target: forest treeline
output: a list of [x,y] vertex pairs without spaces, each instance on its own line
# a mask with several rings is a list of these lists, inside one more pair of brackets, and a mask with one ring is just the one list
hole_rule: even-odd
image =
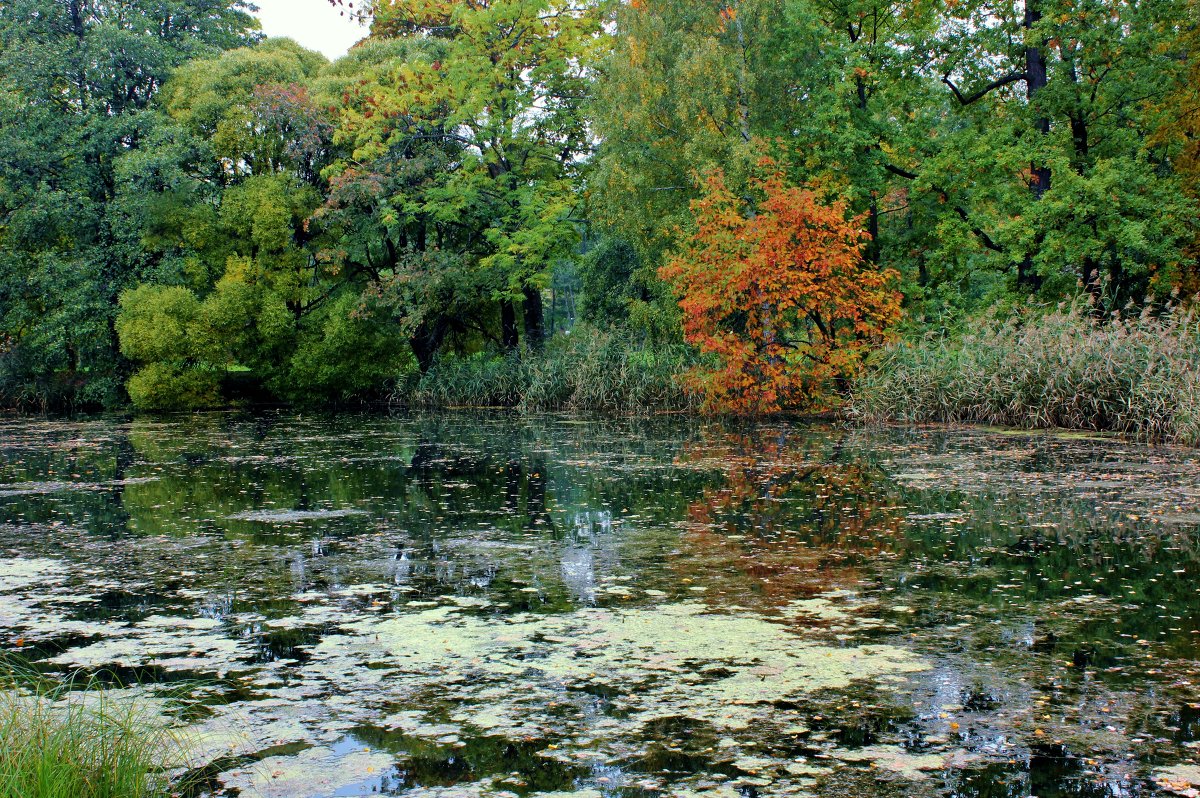
[[[1126,316],[1146,330],[1161,313],[1173,347],[1192,323],[1181,308],[1200,287],[1200,2],[1185,0],[378,0],[344,10],[364,19],[363,41],[333,63],[289,40],[262,38],[249,5],[238,0],[5,0],[0,6],[0,407],[198,408],[254,400],[306,403],[366,400],[588,409],[695,408],[757,412],[829,408],[875,362],[896,364],[912,340],[976,329],[981,314],[1036,325],[1031,307],[1076,302],[1068,344]],[[908,394],[872,374],[873,416],[900,417]]]

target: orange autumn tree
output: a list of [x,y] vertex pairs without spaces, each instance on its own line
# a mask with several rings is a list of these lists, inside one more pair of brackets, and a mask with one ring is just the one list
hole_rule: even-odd
[[710,172],[703,181],[701,197],[691,203],[696,232],[659,272],[679,297],[685,339],[710,357],[711,366],[695,370],[690,377],[712,411],[757,413],[791,409],[827,408],[836,383],[855,374],[868,347],[878,344],[900,315],[900,295],[894,288],[899,275],[892,269],[876,270],[864,262],[861,251],[868,238],[858,219],[848,219],[844,202],[825,203],[816,192],[791,185],[775,160],[763,157],[749,183],[750,199],[733,193],[720,169]]

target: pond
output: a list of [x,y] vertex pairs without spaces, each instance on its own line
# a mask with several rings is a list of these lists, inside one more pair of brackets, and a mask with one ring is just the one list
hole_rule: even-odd
[[1187,794],[1200,779],[1200,453],[1075,435],[951,429],[875,430],[675,419],[606,421],[474,414],[405,417],[229,413],[156,420],[0,420],[0,646],[55,671],[79,670],[189,699],[170,705],[187,733],[202,795],[287,798],[339,796],[940,796],[1037,798]]

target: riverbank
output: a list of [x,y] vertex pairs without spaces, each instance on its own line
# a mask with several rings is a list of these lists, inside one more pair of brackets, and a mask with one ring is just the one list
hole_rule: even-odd
[[[170,776],[170,768],[180,760],[184,742],[155,704],[136,690],[120,690],[99,677],[77,673],[61,677],[44,674],[30,665],[6,655],[0,659],[0,798],[164,798],[180,794],[186,785]],[[17,575],[11,567],[0,577],[0,584],[14,585],[30,579],[38,563],[34,560]],[[24,639],[18,636],[15,647],[20,648]]]
[[[1081,306],[1063,306],[1049,313],[1038,307],[971,323],[967,333],[902,338],[875,354],[841,396],[831,396],[827,410],[816,415],[794,408],[775,415],[793,420],[841,421],[858,425],[939,423],[1027,429],[1113,433],[1139,441],[1200,445],[1200,325],[1191,313],[1173,309],[1098,322]],[[225,409],[427,411],[490,407],[525,414],[565,412],[597,416],[711,415],[692,378],[701,359],[684,343],[647,342],[631,330],[584,327],[572,334],[558,334],[537,351],[481,351],[440,356],[424,374],[413,367],[364,393],[288,401],[272,394],[245,369],[233,374],[210,405],[170,403],[132,409],[152,412]],[[45,412],[47,408],[26,406],[20,409]]]

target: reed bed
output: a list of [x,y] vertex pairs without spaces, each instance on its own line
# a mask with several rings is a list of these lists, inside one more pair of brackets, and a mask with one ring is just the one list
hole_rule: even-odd
[[697,409],[699,399],[682,388],[680,377],[695,361],[690,349],[682,344],[647,345],[637,341],[631,333],[580,328],[573,335],[556,337],[539,353],[517,352],[505,354],[482,352],[466,356],[449,356],[439,359],[427,373],[403,381],[391,398],[396,404],[432,408],[453,407],[509,407],[524,412],[564,411],[623,414],[636,414]]
[[891,345],[856,383],[850,413],[862,422],[964,422],[1030,428],[1058,428],[1117,432],[1144,440],[1200,445],[1200,318],[1192,311],[1174,307],[1096,320],[1083,304],[1063,305],[1049,312],[1029,310],[1007,319],[984,319],[969,332],[956,336],[933,335]]

